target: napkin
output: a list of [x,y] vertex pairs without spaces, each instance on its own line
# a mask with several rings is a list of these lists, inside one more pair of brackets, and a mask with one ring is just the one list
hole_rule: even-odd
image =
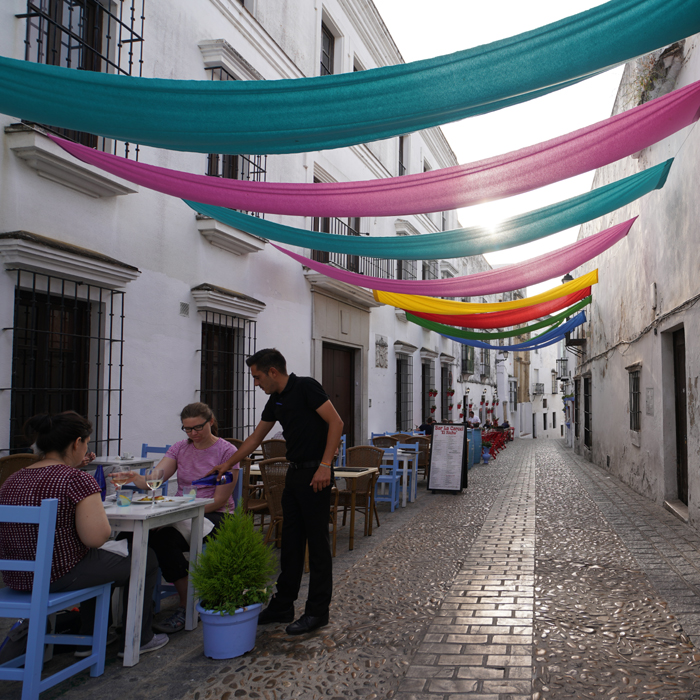
[[[191,519],[177,521],[172,526],[182,534],[188,544],[190,545],[192,521]],[[207,536],[214,528],[214,523],[205,517],[203,521],[203,538]]]
[[109,540],[103,545],[99,549],[114,553],[120,556],[125,557],[129,556],[128,543],[126,539],[120,540]]

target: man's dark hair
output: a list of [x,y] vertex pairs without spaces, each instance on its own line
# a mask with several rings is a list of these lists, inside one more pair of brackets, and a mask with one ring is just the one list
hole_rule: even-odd
[[286,361],[282,354],[275,348],[266,348],[258,351],[245,360],[246,364],[249,368],[255,365],[258,370],[267,374],[271,368],[274,368],[283,375],[287,375]]

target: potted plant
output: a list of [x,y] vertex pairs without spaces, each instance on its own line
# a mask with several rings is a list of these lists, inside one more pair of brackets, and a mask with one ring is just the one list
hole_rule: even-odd
[[433,413],[435,412],[437,408],[436,405],[432,405],[430,408],[431,413]]
[[486,465],[488,464],[491,458],[490,450],[491,446],[491,441],[482,441],[482,459]]
[[448,410],[450,410],[450,412],[453,408],[453,404],[451,403],[449,404],[448,405]]
[[241,506],[233,513],[226,514],[213,538],[208,540],[205,550],[192,568],[192,583],[198,599],[197,608],[202,618],[203,628],[204,654],[211,658],[220,659],[240,656],[254,647],[258,620],[263,604],[269,600],[272,586],[270,582],[276,571],[276,558],[272,550],[264,544],[262,533],[254,528],[252,516],[246,514]]

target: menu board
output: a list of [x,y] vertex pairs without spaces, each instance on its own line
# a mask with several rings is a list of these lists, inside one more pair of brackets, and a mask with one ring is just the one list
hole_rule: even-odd
[[467,486],[467,467],[468,445],[466,425],[462,424],[434,424],[431,446],[430,467],[428,489],[433,490],[460,491]]

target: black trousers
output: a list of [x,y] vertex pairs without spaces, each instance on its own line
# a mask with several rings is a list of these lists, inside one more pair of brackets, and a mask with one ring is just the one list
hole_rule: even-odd
[[310,484],[316,468],[304,469],[289,469],[286,476],[285,487],[282,497],[283,518],[281,554],[281,570],[277,583],[277,592],[271,604],[274,609],[289,609],[297,599],[304,569],[306,546],[308,541],[310,577],[308,597],[305,609],[306,615],[323,616],[328,613],[332,592],[332,558],[329,529],[331,485],[315,494]]
[[[118,586],[125,586],[124,597],[128,600],[129,580],[131,568],[131,557],[123,557],[111,552],[92,548],[84,558],[65,575],[50,585],[50,592],[54,593],[85,588],[113,581]],[[149,547],[147,555],[146,577],[144,587],[144,596],[140,642],[141,646],[149,642],[154,635],[151,627],[153,615],[153,603],[152,598],[157,576],[158,566],[155,554]],[[95,611],[95,598],[80,603],[81,634],[92,634]],[[125,629],[127,606],[123,605],[123,624]]]

